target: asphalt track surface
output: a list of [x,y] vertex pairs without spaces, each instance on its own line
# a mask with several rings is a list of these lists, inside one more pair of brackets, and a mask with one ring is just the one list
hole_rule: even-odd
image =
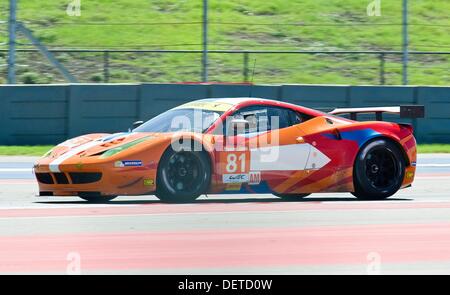
[[34,158],[18,157],[0,157],[0,273],[89,274],[450,274],[450,155],[419,155],[417,178],[412,188],[405,189],[385,201],[359,201],[349,194],[319,194],[294,202],[283,201],[271,195],[225,195],[203,196],[193,204],[162,204],[154,196],[134,197],[120,197],[107,204],[89,204],[77,198],[36,197],[37,187],[30,170]]

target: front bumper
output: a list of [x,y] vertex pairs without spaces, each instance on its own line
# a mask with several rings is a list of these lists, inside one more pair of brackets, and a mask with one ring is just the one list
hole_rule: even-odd
[[76,161],[67,161],[59,166],[57,170],[50,166],[51,158],[42,158],[34,165],[34,171],[39,187],[40,196],[77,196],[81,193],[91,192],[106,196],[117,195],[135,195],[150,194],[156,190],[156,170],[157,168],[155,163],[143,163],[142,166],[134,167],[116,167],[115,162],[89,158],[83,159]]

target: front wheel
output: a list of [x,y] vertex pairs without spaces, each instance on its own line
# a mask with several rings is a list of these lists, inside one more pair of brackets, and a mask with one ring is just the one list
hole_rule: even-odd
[[359,199],[366,200],[380,200],[388,198],[397,192],[400,188],[402,184],[405,172],[405,161],[402,153],[395,143],[384,139],[379,139],[371,142],[364,146],[358,154],[354,167],[354,182],[355,190],[352,194]]
[[168,202],[188,202],[193,201],[206,192],[209,186],[211,177],[211,168],[208,156],[203,152],[179,151],[177,152],[170,148],[164,154],[161,159],[157,175],[157,190],[156,195],[160,200]]

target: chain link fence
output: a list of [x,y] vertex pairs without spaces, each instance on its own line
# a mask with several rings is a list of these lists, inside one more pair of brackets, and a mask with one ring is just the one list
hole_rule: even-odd
[[[209,74],[211,82],[244,82],[267,83],[344,84],[401,85],[402,66],[401,61],[402,51],[269,51],[247,50],[211,50],[209,54]],[[201,50],[142,50],[62,49],[50,51],[76,78],[81,83],[107,83],[152,82],[166,83],[175,82],[200,82],[202,69]],[[424,84],[432,80],[434,85],[448,85],[450,81],[450,52],[410,52],[410,84]],[[36,49],[18,49],[17,54],[17,83],[32,84],[63,83],[67,82]],[[0,50],[0,83],[6,82],[6,50]]]

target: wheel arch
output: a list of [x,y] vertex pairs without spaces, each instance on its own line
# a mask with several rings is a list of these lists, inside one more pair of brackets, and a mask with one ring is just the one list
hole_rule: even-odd
[[359,148],[357,153],[354,158],[354,164],[355,162],[359,153],[365,146],[374,141],[382,139],[386,140],[396,145],[399,150],[400,150],[402,155],[405,162],[405,165],[408,166],[410,165],[410,160],[404,148],[396,138],[385,134],[381,134],[376,136],[368,138],[365,142],[363,142]]
[[[361,145],[356,154],[354,159],[352,172],[353,186],[354,191],[352,192],[351,193],[359,198],[362,198],[356,194],[361,188],[358,183],[357,178],[357,173],[356,171],[357,167],[357,163],[358,157],[363,149],[368,145],[378,140],[384,140],[392,144],[397,147],[400,151],[401,154],[404,161],[404,168],[408,166],[410,161],[406,152],[400,142],[394,138],[391,137],[384,134],[379,134],[381,135],[377,136],[371,138],[367,140],[362,144]],[[403,179],[404,177],[405,169],[403,171]],[[392,195],[388,195],[387,197],[391,196]]]
[[[209,165],[211,169],[211,174],[210,183],[207,185],[210,186],[212,182],[212,176],[214,173],[214,162],[215,164],[214,157],[214,153],[208,149],[212,147],[206,145],[205,143],[194,136],[189,136],[191,137],[183,137],[183,140],[195,141],[196,142],[200,145],[201,145],[201,150],[197,152],[199,152],[204,153],[209,163]],[[172,147],[172,144],[174,140],[171,140],[161,155],[160,159],[158,162],[155,183],[155,190],[157,190],[158,184],[158,172],[162,163],[161,159],[166,152]]]

